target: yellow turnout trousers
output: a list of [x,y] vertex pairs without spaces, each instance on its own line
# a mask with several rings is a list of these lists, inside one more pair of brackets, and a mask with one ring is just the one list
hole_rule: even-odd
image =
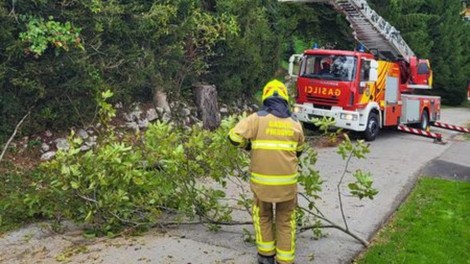
[[277,262],[281,264],[289,264],[294,263],[295,255],[295,243],[296,223],[295,210],[297,201],[294,199],[288,201],[275,203],[261,201],[255,194],[252,213],[258,253],[265,256],[269,256],[276,255]]

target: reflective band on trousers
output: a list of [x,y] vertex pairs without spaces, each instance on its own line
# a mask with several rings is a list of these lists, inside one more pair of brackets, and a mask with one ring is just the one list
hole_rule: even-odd
[[288,251],[284,251],[279,249],[276,249],[276,258],[279,260],[283,261],[290,262],[294,261],[295,257],[295,250]]
[[251,172],[251,181],[257,183],[265,185],[289,185],[297,183],[297,174],[285,175],[265,175]]
[[257,245],[257,249],[260,251],[267,252],[271,252],[275,250],[275,248],[274,241],[268,242],[261,242],[257,241],[256,243]]
[[256,140],[252,141],[252,149],[256,149],[275,150],[297,151],[297,142],[291,141],[285,141],[265,140]]
[[290,249],[289,251],[282,250],[278,248],[276,248],[276,255],[278,259],[279,260],[287,262],[293,262],[295,258],[295,246],[296,224],[296,217],[295,210],[294,210],[291,215],[289,223],[290,223],[291,234]]
[[261,229],[260,216],[260,209],[258,206],[254,205],[252,214],[255,231],[257,248],[258,250],[263,252],[270,253],[275,251],[275,243],[274,241],[264,242],[263,241]]

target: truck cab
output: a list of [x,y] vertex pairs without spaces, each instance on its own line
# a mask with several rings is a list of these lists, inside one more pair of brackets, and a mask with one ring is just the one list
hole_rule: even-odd
[[[366,131],[369,108],[375,106],[364,102],[363,97],[370,97],[370,91],[369,86],[378,79],[377,75],[378,63],[372,54],[354,51],[342,51],[334,50],[312,49],[304,52],[300,59],[300,64],[298,75],[294,75],[297,79],[297,91],[296,104],[294,108],[294,114],[301,122],[308,123],[313,122],[313,118],[330,117],[334,119],[336,123],[336,127],[344,128],[355,131]],[[375,120],[373,131],[379,128],[379,120]],[[380,108],[376,104],[375,108]]]

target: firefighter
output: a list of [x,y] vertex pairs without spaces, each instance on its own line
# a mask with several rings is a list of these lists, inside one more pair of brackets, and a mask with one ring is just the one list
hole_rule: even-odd
[[294,262],[295,254],[295,244],[296,222],[295,210],[297,202],[297,174],[298,158],[302,152],[304,145],[304,136],[301,124],[291,116],[288,105],[288,94],[286,86],[278,80],[272,80],[264,87],[262,96],[263,106],[262,110],[249,116],[238,123],[230,132],[228,136],[232,144],[251,151],[250,176],[250,186],[254,196],[252,212],[258,254],[257,258],[259,264],[272,264],[276,263],[289,264]]

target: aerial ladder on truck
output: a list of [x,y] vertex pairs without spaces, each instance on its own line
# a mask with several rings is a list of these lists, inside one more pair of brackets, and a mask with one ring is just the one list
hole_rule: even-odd
[[[316,3],[324,3],[332,5],[334,9],[344,14],[353,31],[353,35],[357,42],[374,54],[348,53],[342,51],[308,50],[301,54],[294,54],[290,59],[289,71],[292,76],[297,78],[297,103],[294,109],[295,114],[300,121],[306,123],[313,123],[312,118],[324,116],[335,118],[336,126],[363,133],[366,140],[374,140],[380,127],[393,126],[402,131],[433,138],[437,141],[441,141],[442,135],[429,132],[429,127],[435,124],[440,118],[440,97],[434,96],[416,95],[416,91],[432,88],[432,73],[429,61],[424,59],[419,59],[401,36],[400,32],[370,7],[366,0],[277,0],[281,2]],[[315,67],[322,67],[320,63],[314,61],[309,64],[308,57],[332,56],[348,56],[357,58],[357,64],[352,72],[361,72],[361,76],[351,77],[347,82],[339,78],[335,83],[331,78],[322,79]],[[303,61],[298,75],[293,73],[293,64],[299,58]],[[361,79],[364,65],[371,69],[367,80]],[[370,82],[375,82],[375,96],[368,94]],[[310,76],[316,75],[310,79],[302,77],[310,75],[304,74],[308,66],[312,68]],[[342,90],[350,89],[350,93],[344,99]],[[419,129],[411,129],[406,125],[415,125]],[[364,89],[369,97],[364,96]]]
[[277,0],[280,2],[292,2],[315,3],[326,3],[331,5],[337,10],[343,13],[349,22],[356,40],[365,47],[370,50],[374,50],[378,51],[380,57],[394,61],[402,59],[409,63],[411,58],[416,56],[404,40],[398,30],[374,11],[369,5],[366,0]]

